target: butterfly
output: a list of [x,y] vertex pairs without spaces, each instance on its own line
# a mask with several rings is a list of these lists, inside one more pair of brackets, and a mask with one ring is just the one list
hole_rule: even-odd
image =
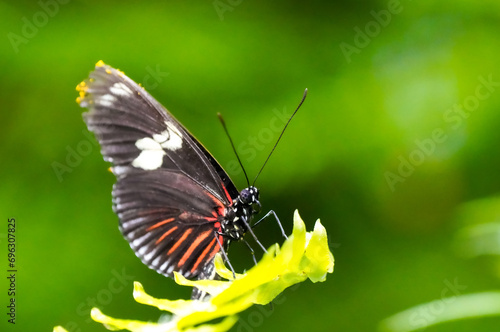
[[[100,145],[103,158],[113,165],[110,169],[117,179],[112,191],[113,210],[119,218],[119,228],[135,253],[148,267],[165,276],[173,277],[174,270],[187,278],[216,279],[213,259],[220,250],[224,255],[230,242],[241,240],[248,231],[252,232],[250,224],[253,217],[260,211],[259,190],[251,185],[239,192],[227,174],[215,159],[192,134],[143,88],[120,71],[99,61],[87,79],[77,86],[79,106],[89,109],[82,114],[88,129],[94,133]],[[193,292],[193,298],[201,298],[200,293]]]

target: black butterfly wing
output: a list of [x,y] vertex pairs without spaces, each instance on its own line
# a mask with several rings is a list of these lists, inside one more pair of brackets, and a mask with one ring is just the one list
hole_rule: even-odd
[[96,136],[101,146],[101,152],[105,160],[112,163],[112,170],[118,179],[113,190],[113,207],[120,220],[120,229],[136,254],[146,265],[160,273],[171,277],[175,270],[189,278],[198,276],[212,260],[215,253],[220,250],[218,242],[226,244],[226,239],[219,235],[219,241],[216,240],[216,232],[220,230],[220,221],[239,192],[221,167],[205,148],[162,106],[142,88],[121,72],[99,61],[89,78],[76,87],[81,96],[77,99],[81,106],[90,110],[82,115],[88,127]]
[[[162,274],[172,276],[173,271],[177,271],[189,278],[197,276],[204,267],[220,249],[217,241],[215,231],[220,231],[216,207],[219,203],[219,209],[225,209],[222,205],[205,192],[199,189],[199,185],[183,174],[164,169],[160,169],[153,172],[138,172],[137,174],[121,178],[115,185],[113,191],[114,210],[120,218],[120,229],[137,255],[146,265]],[[224,243],[225,239],[219,235],[219,242]],[[210,216],[207,211],[214,211]]]

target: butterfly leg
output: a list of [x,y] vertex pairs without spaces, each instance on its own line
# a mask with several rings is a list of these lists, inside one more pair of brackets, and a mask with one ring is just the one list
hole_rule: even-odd
[[242,239],[242,240],[246,245],[250,251],[252,255],[253,260],[255,264],[256,266],[257,264],[257,263],[254,250],[253,249],[247,241],[243,238]]
[[267,214],[251,226],[253,227],[251,228],[255,227],[262,221],[268,217],[272,214],[275,218],[283,236],[286,239],[288,239],[287,235],[286,235],[283,227],[279,219],[274,210],[270,210]]
[[234,269],[231,264],[225,250],[224,249],[218,237],[218,235],[225,235],[216,231],[215,230],[214,234],[217,242],[221,250],[224,260],[229,266],[233,275],[233,279],[236,279],[236,277]]
[[248,223],[245,219],[242,219],[242,220],[246,227],[248,231],[249,231],[256,242],[262,249],[266,254],[267,252],[266,248],[261,244],[261,243],[256,236],[252,229]]

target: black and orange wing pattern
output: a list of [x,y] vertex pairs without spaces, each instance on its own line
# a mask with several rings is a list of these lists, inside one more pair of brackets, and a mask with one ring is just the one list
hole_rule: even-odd
[[188,278],[213,278],[213,257],[220,249],[219,243],[226,247],[229,241],[222,234],[221,223],[239,193],[223,169],[204,147],[160,104],[140,86],[119,71],[99,61],[88,79],[76,86],[80,94],[77,100],[81,107],[89,108],[83,116],[89,130],[94,133],[101,146],[101,152],[105,160],[112,163],[111,169],[117,179],[112,192],[114,210],[120,220],[120,229],[137,256],[150,268],[171,278],[175,270]]

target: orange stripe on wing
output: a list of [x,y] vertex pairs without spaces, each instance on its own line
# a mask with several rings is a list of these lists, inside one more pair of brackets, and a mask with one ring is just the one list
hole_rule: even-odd
[[170,222],[171,222],[175,220],[175,218],[169,218],[164,220],[163,220],[153,225],[146,229],[146,231],[150,231],[159,227]]
[[221,182],[222,187],[224,190],[225,194],[228,199],[228,200],[231,205],[233,201],[226,188],[224,184],[222,183]]
[[193,252],[199,245],[199,244],[207,238],[212,232],[211,230],[207,230],[199,235],[198,236],[193,242],[184,254],[178,263],[179,267],[185,264],[186,261]]
[[223,209],[224,208],[224,204],[217,198],[207,191],[205,193],[211,198],[218,207]]
[[[217,243],[214,248],[209,254],[208,260],[212,259],[215,255],[220,249],[219,244]],[[222,236],[219,236],[219,239],[222,244]]]
[[174,227],[164,233],[155,243],[155,245],[156,245],[161,242],[164,238],[170,234],[178,228],[178,226],[174,226]]
[[186,230],[182,236],[170,249],[167,253],[167,255],[169,255],[177,249],[186,239],[191,233],[193,230],[194,229],[190,228]]
[[[210,249],[214,244],[216,242],[216,238],[214,236],[214,238],[207,246],[203,251],[196,261],[191,270],[191,274],[192,273],[197,269],[199,265],[204,259],[210,250]],[[216,248],[218,247],[218,244],[217,243]]]

